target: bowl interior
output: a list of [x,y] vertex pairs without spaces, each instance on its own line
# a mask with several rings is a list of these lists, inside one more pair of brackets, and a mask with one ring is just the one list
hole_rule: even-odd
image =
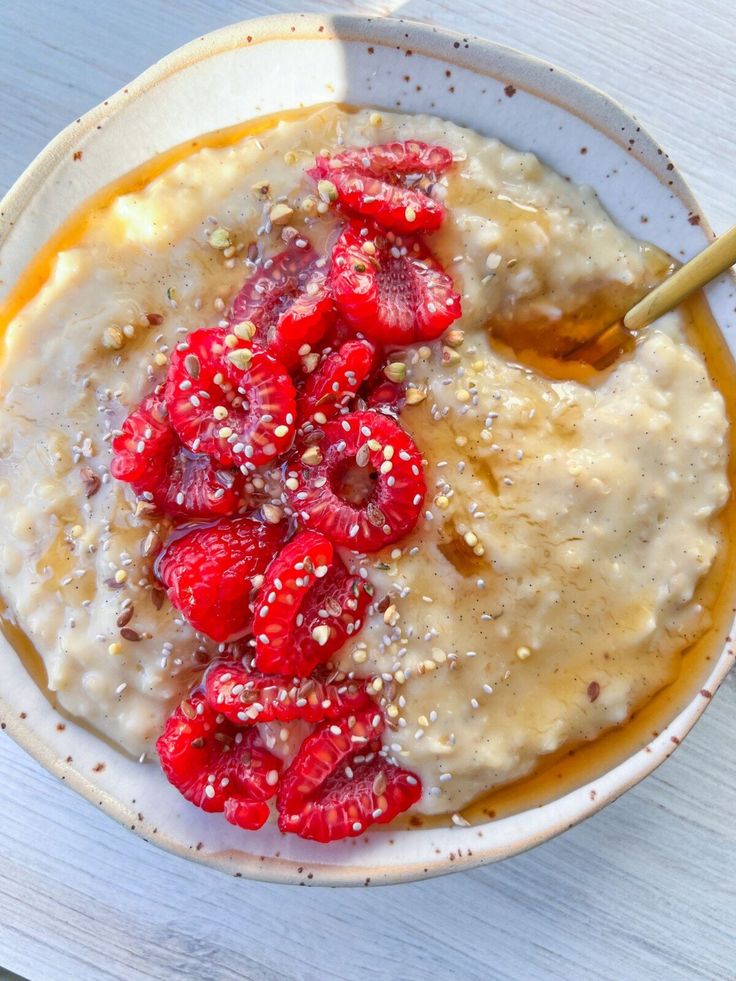
[[[704,221],[693,221],[697,206],[675,168],[635,121],[604,96],[549,65],[490,43],[400,21],[294,15],[247,22],[216,32],[177,51],[63,132],[31,165],[2,204],[6,223],[0,241],[0,298],[8,291],[38,247],[89,194],[158,153],[200,134],[264,114],[331,101],[439,115],[537,155],[574,182],[590,183],[617,222],[638,236],[645,207],[647,239],[685,258],[702,248],[709,235]],[[648,748],[587,786],[542,807],[480,827],[380,831],[329,848],[282,836],[272,827],[246,837],[217,816],[203,814],[184,802],[153,765],[144,766],[117,753],[83,728],[65,720],[65,729],[6,641],[0,638],[4,659],[0,711],[10,733],[37,758],[100,807],[147,838],[178,853],[239,874],[280,881],[343,884],[411,879],[504,858],[552,836],[611,800],[652,770],[672,750],[671,736],[684,737],[708,701],[699,695]],[[726,337],[732,339],[730,283],[724,279],[709,289],[709,302]],[[706,684],[712,691],[731,664],[725,651]]]

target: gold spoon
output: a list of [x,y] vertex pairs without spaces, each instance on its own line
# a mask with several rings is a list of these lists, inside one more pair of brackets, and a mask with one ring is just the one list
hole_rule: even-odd
[[673,309],[694,292],[706,285],[736,262],[736,226],[715,240],[700,253],[678,269],[665,280],[649,292],[628,311],[623,318],[603,328],[590,338],[575,346],[562,355],[563,359],[585,362],[597,368],[606,367],[621,349],[631,346],[634,332],[644,328],[661,316]]

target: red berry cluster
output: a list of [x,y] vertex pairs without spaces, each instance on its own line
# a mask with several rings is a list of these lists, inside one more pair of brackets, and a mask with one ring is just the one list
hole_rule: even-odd
[[[112,474],[180,527],[158,561],[157,573],[173,603],[196,629],[222,645],[223,657],[209,666],[202,684],[171,715],[157,746],[164,773],[189,801],[244,828],[259,828],[269,817],[269,799],[275,795],[280,829],[323,842],[361,833],[372,823],[387,823],[421,797],[419,779],[389,762],[380,751],[384,717],[364,682],[328,668],[337,651],[360,630],[372,600],[371,584],[347,569],[334,546],[370,553],[404,537],[417,523],[426,491],[421,453],[397,420],[404,398],[403,386],[382,374],[389,350],[436,338],[460,315],[460,301],[453,284],[417,233],[439,228],[445,209],[429,192],[432,182],[453,163],[446,148],[409,141],[344,151],[332,157],[318,157],[308,175],[346,217],[330,256],[319,256],[304,237],[294,236],[283,252],[262,262],[235,298],[225,326],[196,330],[177,344],[164,382],[130,414],[113,440]],[[287,768],[266,746],[257,723],[299,721],[314,727]],[[267,523],[248,491],[257,472],[282,475],[282,502],[293,519]],[[369,473],[368,489],[347,491],[350,469]]]

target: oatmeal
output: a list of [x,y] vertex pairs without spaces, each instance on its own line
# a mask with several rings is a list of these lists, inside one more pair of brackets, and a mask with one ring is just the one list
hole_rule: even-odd
[[[723,402],[674,314],[654,325],[632,354],[594,379],[555,381],[517,363],[504,344],[554,354],[556,342],[579,339],[657,282],[668,262],[613,224],[591,191],[575,187],[529,155],[432,117],[327,108],[224,147],[200,149],[134,193],[123,194],[91,215],[77,242],[57,256],[49,281],[8,326],[0,382],[4,410],[0,423],[0,591],[13,618],[40,652],[58,703],[133,754],[151,756],[167,717],[202,675],[203,667],[235,633],[223,627],[269,573],[257,563],[243,566],[249,589],[198,634],[185,610],[194,585],[159,581],[157,559],[181,504],[174,492],[161,518],[155,492],[137,495],[111,473],[111,448],[128,416],[178,364],[202,388],[212,333],[195,349],[194,332],[204,327],[220,329],[223,364],[256,373],[248,346],[259,324],[232,314],[245,279],[270,270],[269,257],[289,249],[320,257],[339,247],[347,263],[342,285],[347,298],[366,269],[350,264],[363,245],[361,224],[343,231],[334,205],[371,179],[358,149],[342,171],[333,168],[341,148],[423,139],[448,153],[430,180],[401,170],[392,222],[424,225],[427,244],[414,252],[442,338],[419,337],[412,322],[382,364],[382,380],[406,402],[397,417],[425,464],[404,447],[406,488],[422,466],[427,495],[414,488],[395,515],[377,508],[365,528],[351,525],[325,561],[346,591],[353,577],[371,585],[334,658],[349,677],[364,678],[388,725],[381,737],[388,758],[421,779],[420,811],[455,812],[489,789],[527,773],[547,754],[616,725],[673,678],[680,652],[707,628],[707,614],[693,597],[721,544],[716,516],[727,500],[727,424]],[[248,423],[264,440],[237,443],[239,406],[215,404],[205,447],[198,429],[175,468],[199,467],[189,451],[215,453],[213,468],[196,472],[208,516],[222,514],[236,491],[267,525],[282,528],[293,513],[306,525],[321,484],[298,473],[283,492],[267,463],[291,445],[294,408],[266,406]],[[393,437],[371,433],[363,455],[392,488],[404,471]],[[305,260],[294,280],[315,313],[323,293],[321,258]],[[291,373],[319,371],[319,343],[277,353]],[[168,419],[182,438],[194,404],[187,388],[166,394]],[[341,425],[323,419],[324,392],[307,382],[311,426]],[[401,255],[391,237],[378,251],[385,282]],[[323,450],[299,438],[300,467],[321,467]],[[344,376],[374,370],[358,341]],[[167,422],[151,402],[142,443]],[[380,318],[375,318],[373,341],[388,344]],[[323,699],[361,699],[353,689]],[[288,756],[264,730],[270,752]],[[309,634],[318,648],[323,642],[319,624]],[[283,535],[262,546],[273,556]],[[359,203],[370,213],[372,194]]]

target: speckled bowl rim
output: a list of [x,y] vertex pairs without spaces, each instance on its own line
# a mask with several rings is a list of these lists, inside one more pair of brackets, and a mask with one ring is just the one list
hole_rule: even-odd
[[[401,49],[446,61],[476,73],[507,82],[563,107],[622,146],[631,132],[637,132],[636,156],[664,182],[661,172],[664,152],[628,112],[602,92],[557,67],[505,46],[405,19],[287,14],[240,22],[194,40],[165,57],[116,94],[62,131],[31,163],[0,203],[0,211],[7,228],[29,203],[57,161],[101,123],[169,77],[197,61],[215,57],[231,49],[271,41],[335,40]],[[328,850],[324,860],[310,866],[319,873],[309,878],[303,861],[238,853],[235,862],[230,852],[199,852],[143,822],[134,828],[142,837],[171,852],[239,876],[276,882],[338,885],[379,884],[416,880],[482,865],[516,855],[563,832],[619,797],[667,759],[694,725],[734,662],[734,650],[727,645],[703,686],[676,718],[650,743],[595,780],[533,811],[550,815],[531,833],[520,833],[509,843],[494,845],[492,834],[482,842],[474,833],[514,819],[509,818],[464,829],[446,829],[455,847],[448,853],[425,855],[421,861],[401,862],[399,846],[395,863],[372,866],[330,862]],[[87,774],[62,760],[0,690],[0,713],[6,733],[49,771],[123,825],[130,827],[130,809]],[[704,243],[713,234],[691,192],[677,169],[668,163],[668,185],[684,207],[697,216]],[[411,830],[397,830],[393,837],[418,834]],[[8,233],[0,230],[0,248]]]

